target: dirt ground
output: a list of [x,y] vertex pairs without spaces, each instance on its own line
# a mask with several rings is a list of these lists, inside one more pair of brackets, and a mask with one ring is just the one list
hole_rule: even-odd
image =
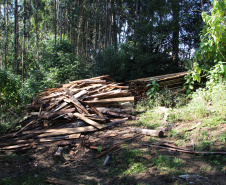
[[[143,145],[152,143],[154,138],[147,136],[138,134],[130,131],[131,123],[126,123],[109,130],[89,134],[83,137],[91,141],[93,146],[102,147],[101,151],[96,149],[91,149],[88,147],[80,146],[78,150],[72,147],[64,147],[62,157],[53,157],[58,147],[54,144],[50,144],[45,146],[40,146],[34,149],[20,153],[15,154],[9,152],[0,154],[0,182],[5,182],[2,184],[20,184],[22,179],[29,184],[28,182],[40,181],[38,184],[48,184],[46,178],[55,178],[56,182],[63,184],[148,184],[152,185],[175,184],[211,184],[226,185],[226,175],[224,171],[220,171],[210,162],[205,157],[197,155],[181,153],[172,151],[149,148]],[[123,142],[101,158],[95,158],[98,154],[114,146],[121,142]],[[164,162],[164,160],[178,159],[181,165]],[[105,166],[103,164],[108,154],[109,158]],[[160,140],[168,141],[167,137]],[[225,161],[220,165],[226,166]],[[27,182],[28,175],[31,179]],[[132,165],[137,163],[137,166]]]

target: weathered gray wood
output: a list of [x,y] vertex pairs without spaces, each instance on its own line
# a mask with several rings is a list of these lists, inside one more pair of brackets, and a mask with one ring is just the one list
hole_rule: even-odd
[[[53,129],[49,129],[35,130],[25,131],[21,133],[24,134],[37,134],[48,133],[52,133],[61,135],[66,134],[64,135],[70,134],[81,133],[86,132],[90,132],[98,130],[92,126],[86,126],[86,127],[70,128]],[[43,137],[40,135],[38,136],[36,137]]]
[[123,102],[134,101],[134,96],[129,96],[131,97],[126,97],[114,98],[104,99],[100,99],[88,101],[83,101],[86,103],[106,103],[119,102]]
[[84,121],[90,125],[91,125],[99,129],[101,129],[105,126],[99,124],[99,123],[96,122],[78,113],[75,113],[72,115]]
[[160,138],[164,136],[164,132],[160,130],[154,130],[146,129],[136,128],[132,128],[131,131],[142,134],[149,135],[155,137],[160,137]]

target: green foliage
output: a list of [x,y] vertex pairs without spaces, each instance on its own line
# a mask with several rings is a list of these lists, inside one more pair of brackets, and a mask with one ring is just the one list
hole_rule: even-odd
[[149,86],[149,89],[146,93],[148,98],[150,99],[154,97],[157,92],[159,92],[159,85],[156,81],[157,79],[152,78],[150,79],[151,83],[147,84],[146,88],[147,87],[148,88]]
[[46,82],[45,86],[47,86],[43,88],[47,88],[55,85],[58,83],[64,83],[78,78],[78,65],[79,63],[72,49],[72,47],[70,43],[66,41],[61,42],[63,43],[58,43],[56,47],[53,41],[54,40],[51,40],[43,44],[43,56],[40,61],[42,72],[43,73],[45,77],[42,82]]
[[9,108],[13,106],[17,106],[21,101],[19,94],[19,90],[21,87],[21,81],[19,77],[13,74],[9,71],[1,70],[0,68],[0,82],[1,80],[0,87],[0,99],[1,109]]
[[[162,155],[158,155],[157,158],[153,158],[151,159],[151,163],[153,163],[162,170],[168,170],[166,171],[170,173],[173,172],[178,172],[178,170],[180,170],[183,166],[184,161],[182,159],[175,157],[171,158],[167,156]],[[180,174],[180,171],[179,172]]]
[[219,62],[219,63],[212,67],[208,73],[210,74],[206,77],[208,78],[207,85],[208,88],[212,88],[212,87],[217,85],[221,82],[226,78],[226,67],[225,63],[221,62]]
[[211,67],[221,61],[226,61],[226,31],[225,33],[226,25],[226,18],[225,20],[226,12],[226,1],[224,0],[216,0],[212,1],[212,7],[210,12],[211,14],[205,13],[207,12],[202,12],[202,17],[205,24],[205,25],[201,34],[201,42],[200,47],[196,54],[197,58],[201,61],[204,61],[207,69]]
[[200,68],[198,63],[196,61],[194,64],[193,70],[190,70],[189,74],[188,74],[184,77],[186,81],[184,84],[184,88],[186,88],[187,89],[186,94],[188,94],[192,91],[194,90],[194,85],[196,80],[199,84],[201,82],[201,78],[200,76],[201,72],[201,68]]

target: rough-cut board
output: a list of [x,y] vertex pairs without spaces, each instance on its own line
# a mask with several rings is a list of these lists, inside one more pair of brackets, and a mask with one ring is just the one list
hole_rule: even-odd
[[177,87],[181,89],[184,83],[185,83],[185,79],[183,78],[190,72],[181,72],[179,73],[168,74],[164,75],[156,76],[145,78],[138,79],[129,81],[129,90],[134,97],[135,95],[135,102],[137,102],[139,100],[147,98],[146,92],[152,87],[147,87],[147,83],[148,84],[155,80],[159,85],[160,87],[160,89],[167,88],[169,89]]
[[90,125],[91,125],[99,129],[101,129],[105,127],[104,125],[101,125],[94,121],[78,113],[75,113],[72,115],[84,121]]
[[92,104],[97,103],[108,103],[121,102],[125,102],[134,101],[134,97],[132,96],[128,97],[116,98],[102,99],[97,100],[99,99],[95,100],[97,99],[95,99],[91,101],[83,101],[86,103],[94,103]]

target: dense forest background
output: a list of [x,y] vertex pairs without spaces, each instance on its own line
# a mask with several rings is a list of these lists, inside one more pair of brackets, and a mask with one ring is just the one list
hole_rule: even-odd
[[96,1],[88,0],[0,0],[0,70],[1,88],[2,92],[9,95],[0,97],[1,102],[8,102],[12,105],[22,101],[26,102],[42,89],[52,87],[71,80],[86,78],[99,75],[108,74],[114,79],[119,82],[124,82],[133,79],[175,72],[183,71],[190,67],[194,52],[199,45],[200,41],[200,33],[203,28],[203,23],[201,15],[203,11],[208,12],[211,7],[209,0],[200,0],[196,1],[188,0],[98,0]]

